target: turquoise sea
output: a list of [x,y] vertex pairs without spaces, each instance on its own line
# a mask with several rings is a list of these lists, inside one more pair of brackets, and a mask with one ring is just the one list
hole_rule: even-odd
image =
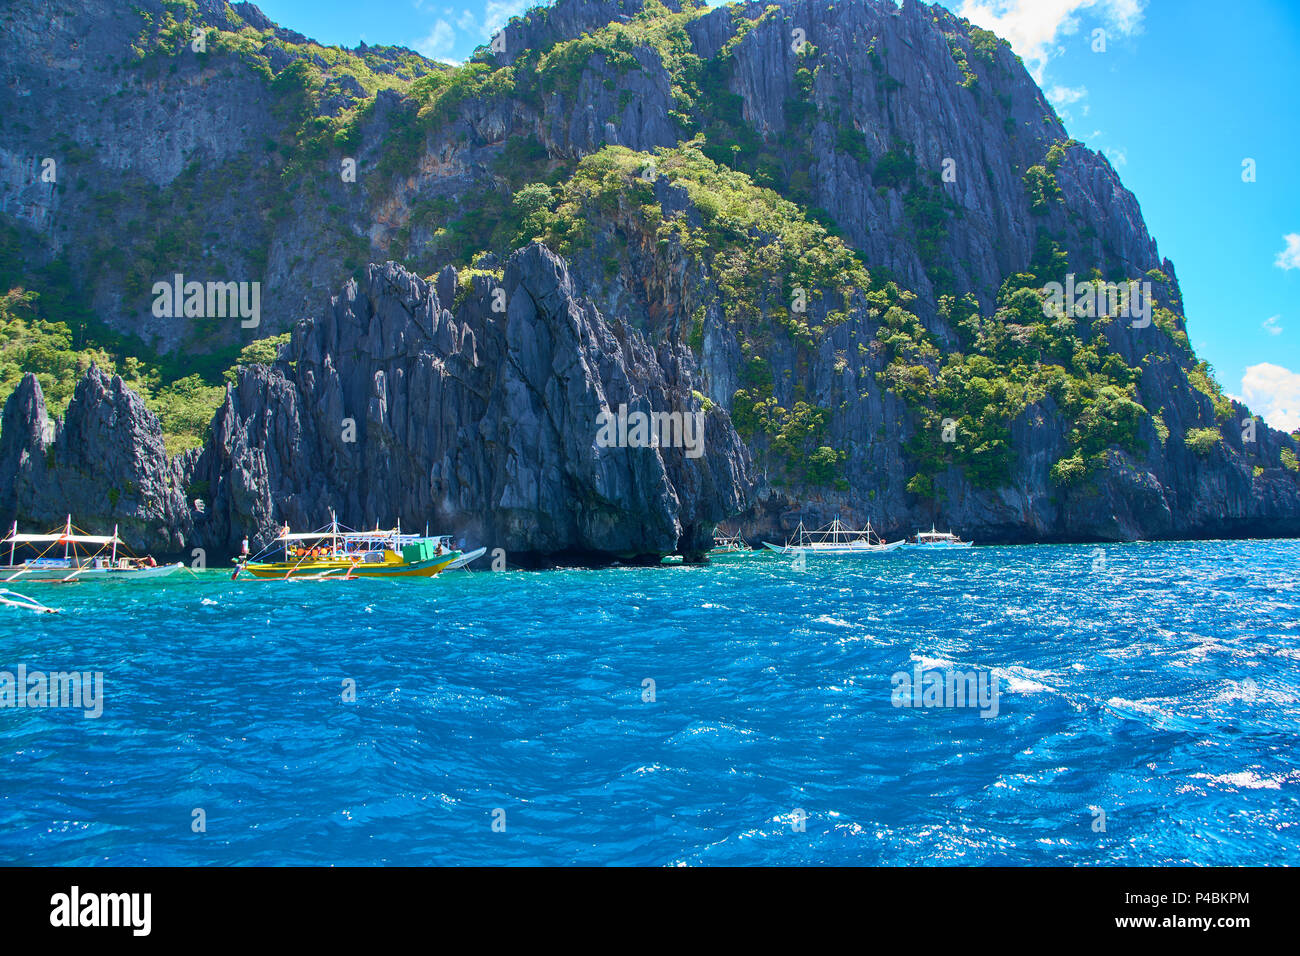
[[[92,720],[76,709],[0,708],[0,864],[1300,864],[1300,542],[1291,540],[977,548],[967,553],[808,562],[806,571],[775,555],[707,567],[451,573],[430,581],[231,582],[228,572],[185,573],[161,585],[97,583],[19,589],[63,610],[46,616],[0,607],[0,670],[103,672],[103,714]],[[982,674],[998,687],[996,715],[970,706],[896,707],[895,676],[952,670]]]

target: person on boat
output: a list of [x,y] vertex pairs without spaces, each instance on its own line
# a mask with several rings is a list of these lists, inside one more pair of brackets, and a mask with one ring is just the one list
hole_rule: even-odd
[[440,557],[443,553],[443,547],[440,541],[439,541],[435,549],[435,555]]
[[151,555],[147,555],[143,560],[144,566],[151,568],[156,567],[157,564],[155,559]]
[[248,536],[245,535],[242,540],[241,547],[241,557],[245,558],[249,555],[250,549]]

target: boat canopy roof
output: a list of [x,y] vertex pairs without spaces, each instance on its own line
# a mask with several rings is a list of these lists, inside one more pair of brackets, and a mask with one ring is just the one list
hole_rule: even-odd
[[106,545],[123,543],[121,539],[112,535],[107,536],[59,533],[45,534],[11,533],[1,543],[74,543]]
[[341,534],[330,530],[324,531],[300,533],[288,533],[279,535],[275,540],[280,541],[315,540],[342,536]]
[[[384,540],[399,540],[407,543],[420,540],[425,540],[426,536],[410,533],[400,533],[395,529],[378,529],[366,531],[332,530],[327,528],[317,531],[280,534],[274,540],[282,542],[317,540],[336,538],[351,541]],[[438,540],[449,539],[451,536],[427,536],[427,540]]]

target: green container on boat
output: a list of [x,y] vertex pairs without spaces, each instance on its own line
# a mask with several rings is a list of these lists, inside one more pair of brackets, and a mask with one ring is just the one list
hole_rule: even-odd
[[414,564],[430,560],[435,557],[435,543],[430,541],[419,541],[402,546],[402,559],[409,564]]

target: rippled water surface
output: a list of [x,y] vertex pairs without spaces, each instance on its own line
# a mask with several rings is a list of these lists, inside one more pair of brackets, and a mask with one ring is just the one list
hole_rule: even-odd
[[[979,548],[967,553],[825,561],[800,571],[776,555],[710,567],[449,574],[428,582],[230,582],[228,573],[187,574],[161,585],[89,584],[21,589],[63,610],[56,616],[0,608],[0,669],[103,671],[104,715],[88,720],[77,710],[0,709],[0,863],[54,864],[756,864],[1205,864],[1300,863],[1300,541]],[[971,708],[905,708],[893,706],[891,676],[920,667],[988,671],[1001,691],[996,717]],[[206,833],[193,833],[194,809],[206,812]],[[356,681],[356,702],[343,701],[344,681]],[[493,831],[495,810],[504,810],[505,832]]]

